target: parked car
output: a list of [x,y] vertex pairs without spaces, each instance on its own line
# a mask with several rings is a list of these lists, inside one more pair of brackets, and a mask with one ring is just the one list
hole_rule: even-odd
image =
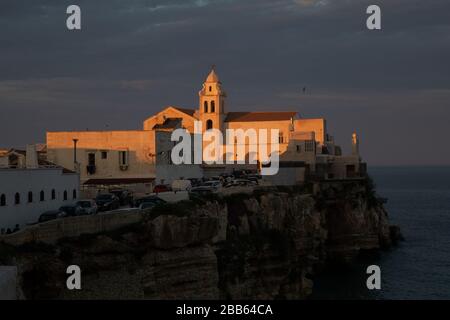
[[187,180],[191,181],[191,187],[197,187],[201,185],[202,184],[202,180],[197,178],[190,178]]
[[179,179],[181,180],[174,180],[172,183],[171,187],[173,191],[189,191],[192,187],[191,181],[189,180],[183,180]]
[[84,209],[88,215],[96,214],[98,212],[98,208],[96,203],[95,201],[90,199],[85,199],[87,200],[80,200],[76,202],[76,206],[77,205]]
[[150,209],[154,208],[157,204],[154,202],[142,202],[139,207],[140,210],[149,209]]
[[117,197],[119,198],[120,204],[121,205],[132,205],[133,201],[133,195],[131,191],[125,189],[117,188],[115,189],[110,189],[109,192],[113,194]]
[[246,179],[236,179],[230,182],[225,185],[225,188],[241,186],[253,186],[257,184],[257,182]]
[[161,185],[156,185],[153,190],[154,193],[167,192],[172,191],[171,187],[169,185],[159,184]]
[[219,176],[222,178],[223,183],[231,182],[235,177],[231,174],[223,173]]
[[139,208],[142,203],[146,202],[150,202],[155,203],[155,205],[159,204],[166,203],[166,201],[154,195],[150,195],[152,196],[148,196],[136,199],[134,202],[134,207]]
[[39,223],[46,222],[51,220],[55,220],[55,219],[64,217],[65,214],[62,212],[58,210],[50,210],[52,211],[47,211],[41,214],[38,220]]
[[202,186],[208,187],[212,188],[213,191],[218,191],[221,187],[222,189],[222,185],[221,181],[213,180],[212,181],[208,181],[202,184]]
[[96,197],[95,201],[98,207],[98,211],[108,211],[112,210],[117,209],[120,207],[120,202],[119,198],[115,195],[111,193],[108,193],[104,194],[100,194]]
[[259,184],[259,181],[262,177],[260,175],[256,174],[249,174],[251,175],[247,175],[246,178],[247,179],[256,183],[257,184]]
[[213,194],[216,190],[210,186],[200,186],[198,187],[193,188],[190,190],[190,194],[199,195],[208,195]]
[[64,217],[70,217],[84,215],[86,214],[86,211],[80,206],[76,204],[71,204],[73,205],[66,205],[59,208],[59,212],[60,210],[62,212],[61,216]]

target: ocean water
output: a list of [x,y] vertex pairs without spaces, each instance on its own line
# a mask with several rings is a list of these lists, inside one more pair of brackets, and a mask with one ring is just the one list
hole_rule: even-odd
[[[450,167],[376,167],[368,169],[377,187],[377,192],[380,196],[388,198],[386,206],[391,224],[395,224],[400,226],[405,239],[400,245],[388,251],[381,252],[378,256],[362,257],[351,269],[339,270],[329,270],[316,278],[313,299],[450,299]],[[370,291],[366,287],[366,267],[371,264],[375,264],[381,267],[381,290]]]

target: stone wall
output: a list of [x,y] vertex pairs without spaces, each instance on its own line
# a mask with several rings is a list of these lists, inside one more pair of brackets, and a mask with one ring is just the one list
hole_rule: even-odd
[[53,244],[63,238],[68,238],[77,237],[84,234],[92,234],[110,231],[132,224],[142,221],[142,213],[138,209],[130,211],[119,211],[106,214],[102,214],[87,216],[72,217],[54,220],[43,223],[30,226],[18,232],[8,235],[0,236],[0,241],[11,245],[18,246],[31,242],[41,242],[49,244]]

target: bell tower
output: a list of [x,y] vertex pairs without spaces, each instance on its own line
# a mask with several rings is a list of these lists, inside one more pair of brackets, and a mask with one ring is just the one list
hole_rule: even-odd
[[226,116],[225,111],[225,102],[226,94],[222,87],[222,85],[215,70],[215,66],[212,66],[211,70],[203,85],[203,88],[199,92],[199,118],[202,122],[203,126],[203,132],[209,129],[217,129],[223,132],[224,126],[224,121]]

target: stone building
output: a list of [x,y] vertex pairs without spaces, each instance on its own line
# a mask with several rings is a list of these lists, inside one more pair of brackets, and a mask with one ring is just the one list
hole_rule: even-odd
[[[333,138],[327,131],[326,120],[322,118],[314,119],[304,119],[296,111],[254,112],[228,112],[227,95],[215,70],[212,69],[199,92],[199,104],[197,108],[189,109],[170,106],[144,121],[143,130],[127,131],[47,132],[48,160],[66,167],[73,167],[80,172],[82,185],[118,185],[133,186],[143,191],[150,190],[155,178],[157,183],[166,182],[180,178],[193,178],[202,175],[211,175],[230,170],[230,166],[220,165],[215,166],[199,165],[178,167],[171,164],[170,151],[175,143],[170,140],[170,135],[173,130],[183,128],[194,134],[196,121],[201,121],[201,134],[211,129],[217,129],[224,133],[227,129],[244,130],[279,129],[278,136],[280,160],[284,163],[283,168],[302,167],[303,177],[297,178],[294,183],[301,182],[307,174],[324,179],[345,178],[349,175],[357,177],[360,173],[360,161],[358,153],[343,158],[340,148],[334,144]],[[246,154],[246,161],[254,156],[250,153],[253,148],[250,138],[243,141],[235,141],[237,151],[239,144],[243,144]],[[267,147],[269,153],[272,147],[269,140]],[[225,155],[235,159],[237,155]]]

